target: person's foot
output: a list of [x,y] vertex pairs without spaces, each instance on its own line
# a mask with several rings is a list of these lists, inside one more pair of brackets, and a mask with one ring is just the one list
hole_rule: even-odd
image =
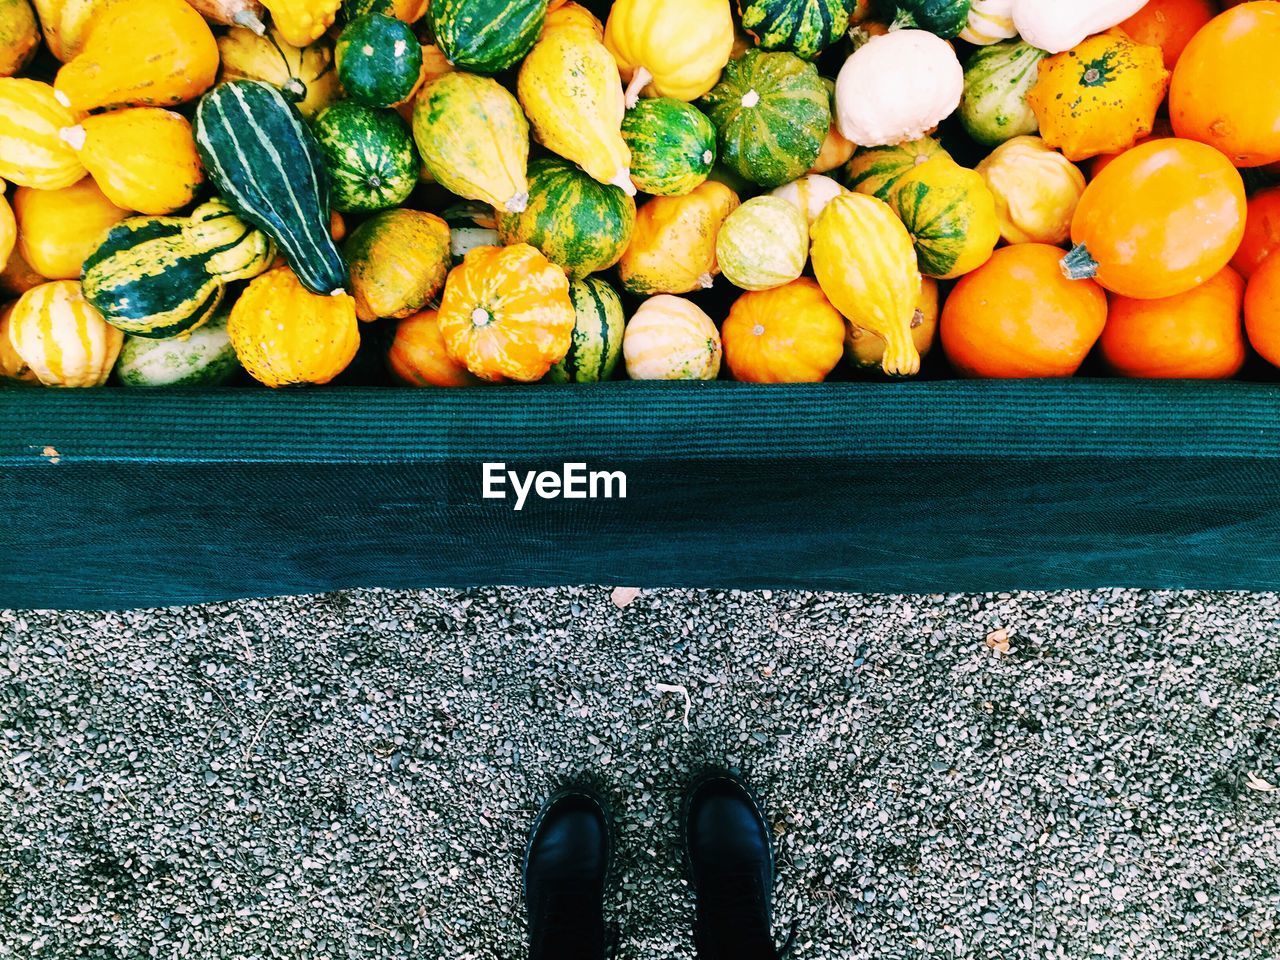
[[611,822],[602,800],[586,789],[569,789],[559,792],[547,802],[534,824],[525,855],[523,881],[529,928],[530,960],[605,960],[604,896],[613,847]]
[[776,960],[778,955],[772,938],[771,919],[774,866],[767,822],[757,802],[740,779],[722,770],[706,773],[693,782],[686,795],[682,819],[687,859],[696,898],[695,940],[700,960]]

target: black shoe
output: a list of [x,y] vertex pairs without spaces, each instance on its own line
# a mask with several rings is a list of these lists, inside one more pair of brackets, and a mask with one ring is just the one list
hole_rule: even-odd
[[547,802],[534,824],[525,855],[523,870],[523,885],[529,925],[530,960],[605,960],[604,898],[613,845],[610,819],[602,800],[586,789],[571,789],[559,792]]
[[778,955],[771,934],[771,908],[775,874],[768,824],[757,802],[740,779],[724,771],[712,771],[696,779],[686,794],[682,817],[686,855],[696,897],[695,940],[700,960],[777,960]]

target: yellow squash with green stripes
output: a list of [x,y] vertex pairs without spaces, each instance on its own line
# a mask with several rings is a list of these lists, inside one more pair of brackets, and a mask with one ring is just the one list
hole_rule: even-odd
[[953,279],[975,270],[988,260],[1001,237],[994,196],[980,173],[957,164],[947,156],[933,159],[913,169],[898,180],[890,197],[890,204],[911,235],[915,245],[920,270],[924,275],[940,279]]

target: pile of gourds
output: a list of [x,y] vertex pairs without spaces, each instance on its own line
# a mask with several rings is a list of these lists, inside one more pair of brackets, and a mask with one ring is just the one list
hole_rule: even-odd
[[974,377],[1072,376],[1092,353],[1103,367],[1130,377],[1232,377],[1253,351],[1280,366],[1280,2],[1268,0],[656,0],[46,0],[0,0],[0,381],[65,386],[219,384],[249,376],[269,386],[327,383],[369,354],[399,382],[421,386],[613,379],[708,380],[799,383],[864,369],[911,377],[936,342],[956,373]]

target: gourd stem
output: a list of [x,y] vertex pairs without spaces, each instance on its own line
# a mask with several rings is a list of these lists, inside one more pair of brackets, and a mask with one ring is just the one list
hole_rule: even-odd
[[73,150],[78,152],[83,149],[87,137],[85,129],[80,125],[69,127],[65,127],[59,130],[58,136],[60,140],[70,146]]
[[263,36],[266,31],[266,26],[257,14],[252,10],[241,10],[234,15],[232,19],[236,25],[246,28],[258,36]]
[[641,92],[653,79],[653,75],[645,67],[641,66],[635,69],[633,76],[625,91],[625,103],[626,109],[632,109],[637,105]]
[[699,287],[703,289],[711,289],[714,285],[714,276],[710,273],[703,273],[698,279]]
[[1060,260],[1060,267],[1063,273],[1068,279],[1075,280],[1091,279],[1097,276],[1100,264],[1093,258],[1084,244],[1078,244]]
[[637,193],[637,189],[632,181],[629,169],[622,168],[609,183],[623,190],[626,195],[633,198]]
[[505,207],[508,212],[513,213],[521,213],[525,211],[528,205],[529,195],[526,191],[514,195],[506,202]]
[[894,20],[889,26],[889,31],[894,31],[906,29],[918,29],[919,25],[914,15],[910,12],[904,9],[900,9],[897,13]]

